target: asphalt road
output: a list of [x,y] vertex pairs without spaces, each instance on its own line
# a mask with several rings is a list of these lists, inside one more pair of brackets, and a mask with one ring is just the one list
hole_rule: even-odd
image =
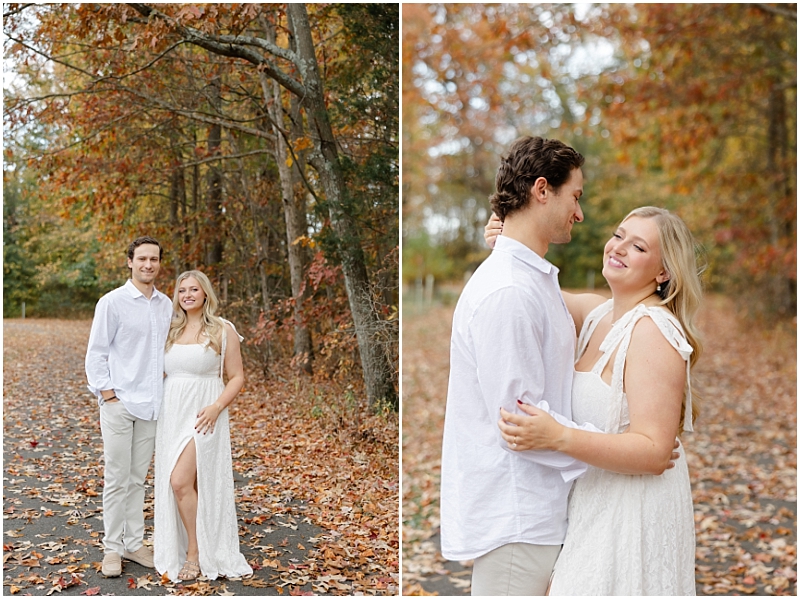
[[[304,505],[298,502],[284,503],[272,512],[248,512],[248,507],[237,506],[240,529],[240,549],[256,572],[246,579],[199,580],[190,584],[162,583],[158,572],[124,560],[122,577],[104,578],[101,573],[103,525],[102,518],[102,445],[97,404],[86,389],[82,371],[85,339],[53,338],[35,321],[4,321],[3,556],[3,594],[38,595],[92,595],[99,594],[130,595],[201,594],[271,595],[303,592],[311,595],[312,583],[302,576],[303,567],[319,536],[326,532],[305,520]],[[147,483],[145,544],[152,543],[153,493],[151,467]],[[8,342],[13,335],[24,335],[28,341],[20,347]],[[237,489],[244,486],[244,479],[234,472]],[[60,348],[56,353],[48,344],[52,341]]]

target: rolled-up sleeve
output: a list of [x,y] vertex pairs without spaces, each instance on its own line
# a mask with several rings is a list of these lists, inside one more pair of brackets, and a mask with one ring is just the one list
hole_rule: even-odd
[[98,301],[96,306],[85,361],[85,368],[89,390],[99,398],[101,395],[101,391],[112,388],[111,377],[108,359],[111,345],[117,326],[117,317],[111,304],[105,296]]

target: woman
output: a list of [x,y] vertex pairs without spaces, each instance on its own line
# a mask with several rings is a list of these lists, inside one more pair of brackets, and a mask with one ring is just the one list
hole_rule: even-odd
[[[579,334],[572,397],[573,417],[578,424],[589,422],[610,435],[563,427],[545,412],[526,405],[519,406],[529,417],[502,411],[500,425],[504,439],[516,450],[545,449],[561,451],[591,465],[587,474],[576,482],[570,499],[568,533],[554,570],[550,593],[554,595],[695,595],[695,544],[693,510],[688,470],[682,448],[672,470],[668,466],[676,432],[690,430],[698,408],[692,401],[690,367],[697,359],[701,348],[693,322],[702,295],[692,237],[682,220],[662,208],[642,207],[628,214],[604,248],[603,273],[613,294],[610,301],[593,294],[563,294]],[[498,227],[487,224],[487,240]]]
[[[211,580],[219,576],[236,577],[251,574],[252,570],[239,550],[227,409],[242,388],[244,380],[239,337],[232,324],[215,315],[218,302],[207,276],[198,271],[187,271],[178,276],[173,299],[174,316],[167,338],[165,360],[164,400],[158,422],[156,441],[154,562],[157,571],[175,581],[193,580],[202,574]],[[223,369],[229,382],[223,385]]]

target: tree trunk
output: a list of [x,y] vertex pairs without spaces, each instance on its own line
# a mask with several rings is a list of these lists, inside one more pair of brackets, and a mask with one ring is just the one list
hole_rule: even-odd
[[[306,298],[305,273],[306,269],[304,248],[299,240],[308,234],[305,213],[300,214],[295,199],[292,170],[300,166],[294,164],[290,166],[287,162],[290,156],[285,139],[280,130],[284,125],[282,108],[281,89],[277,83],[269,81],[264,73],[260,71],[259,75],[266,107],[272,120],[276,143],[276,163],[278,167],[287,238],[287,248],[292,294],[294,302],[293,312],[294,324],[294,352],[295,364],[302,370],[310,374],[313,370],[313,348],[311,335],[304,313],[304,303]],[[270,28],[268,35],[274,42],[274,29]]]
[[398,397],[394,385],[394,374],[388,352],[384,351],[376,336],[384,326],[372,305],[372,296],[357,226],[344,207],[346,196],[337,150],[327,111],[306,8],[303,4],[287,4],[286,13],[297,44],[297,52],[287,52],[274,46],[266,50],[274,55],[293,61],[303,80],[302,84],[248,46],[220,40],[196,30],[191,30],[169,19],[148,5],[134,3],[129,5],[147,18],[154,14],[182,34],[186,40],[218,55],[236,57],[246,60],[297,96],[307,113],[315,146],[313,157],[309,162],[318,173],[327,200],[332,228],[338,239],[339,251],[346,289],[358,341],[368,400],[373,406],[385,402],[397,409]]
[[381,329],[381,322],[372,307],[371,291],[366,269],[365,260],[356,225],[345,209],[345,188],[338,159],[338,154],[326,107],[305,4],[287,4],[287,14],[292,23],[297,42],[298,66],[306,91],[303,103],[312,127],[316,151],[310,162],[318,173],[326,195],[332,228],[337,236],[346,289],[356,331],[368,400],[373,406],[385,402],[397,408],[398,398],[393,382],[392,370],[389,359],[377,339],[375,334]]
[[[259,211],[251,192],[252,185],[247,176],[244,162],[241,157],[237,159],[239,169],[242,189],[250,215],[252,223],[256,260],[256,268],[258,275],[261,299],[261,310],[265,312],[270,309],[270,297],[266,271],[264,265],[267,260],[269,245],[269,234],[266,230],[266,241],[262,236],[262,232],[259,228]],[[241,150],[235,135],[232,132],[229,136],[229,141],[235,153],[240,154]],[[252,307],[258,313],[257,307],[254,303]],[[253,316],[258,318],[257,313]]]
[[[783,204],[783,199],[791,193],[789,179],[785,171],[789,146],[785,93],[784,87],[775,82],[770,92],[768,111],[769,120],[767,146],[768,150],[767,161],[767,170],[772,181],[771,187],[774,200],[766,203],[768,224],[770,233],[770,242],[777,256],[783,255],[781,244],[784,239],[792,234],[792,223],[786,221],[776,212],[775,204]],[[796,309],[796,288],[794,282],[786,277],[776,267],[771,274],[769,283],[771,301],[779,314],[784,315],[793,313]]]
[[182,205],[185,200],[185,188],[184,171],[181,162],[180,155],[175,158],[175,164],[170,176],[170,226],[172,234],[171,244],[171,250],[172,262],[176,271],[175,275],[179,274],[182,270],[181,246],[182,238],[180,231],[182,224]]
[[[208,192],[206,206],[208,216],[207,220],[210,242],[207,248],[205,266],[215,273],[218,265],[222,262],[223,246],[220,225],[220,220],[222,212],[222,176],[219,165],[213,161],[209,166],[208,181]],[[208,152],[212,156],[218,153],[221,145],[221,127],[218,123],[209,127]],[[210,82],[212,107],[218,111],[220,96],[220,80],[218,75]]]

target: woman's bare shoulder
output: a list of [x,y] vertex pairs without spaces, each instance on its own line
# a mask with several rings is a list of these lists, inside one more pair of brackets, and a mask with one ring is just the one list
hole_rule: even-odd
[[230,321],[226,319],[220,317],[228,342],[234,341],[237,345],[244,339],[239,333],[234,324]]
[[684,361],[677,349],[669,342],[664,333],[650,316],[643,316],[634,324],[628,353],[629,361],[632,356],[634,364],[647,364],[649,368],[656,367],[660,369],[664,368],[678,372],[684,372]]

